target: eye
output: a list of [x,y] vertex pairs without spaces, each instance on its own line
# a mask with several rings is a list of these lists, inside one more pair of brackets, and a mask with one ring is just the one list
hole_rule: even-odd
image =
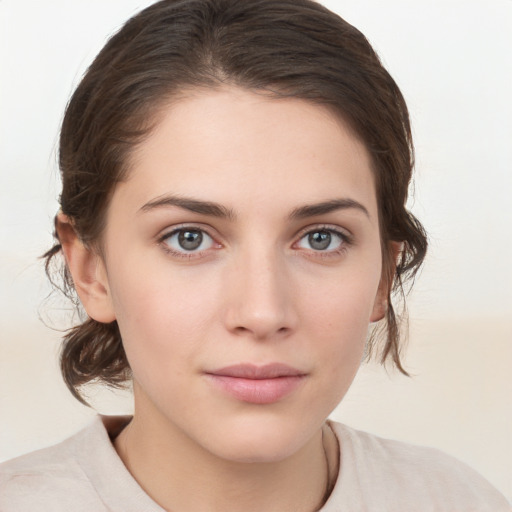
[[301,238],[297,244],[299,248],[304,249],[327,252],[340,250],[347,241],[347,236],[330,229],[318,229],[307,233]]
[[200,252],[212,248],[214,244],[213,240],[207,233],[200,229],[192,228],[181,228],[174,231],[162,238],[162,241],[171,251],[179,253],[185,253]]

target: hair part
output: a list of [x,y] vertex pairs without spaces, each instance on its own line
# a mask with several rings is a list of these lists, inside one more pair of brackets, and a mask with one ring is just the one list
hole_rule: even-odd
[[[381,326],[386,338],[379,354],[381,362],[391,359],[402,373],[407,374],[400,361],[400,321],[392,302],[392,294],[404,297],[404,284],[419,270],[427,249],[426,235],[420,223],[405,207],[414,164],[414,154],[407,106],[399,88],[384,67],[364,35],[337,15],[312,0],[162,0],[145,9],[131,19],[109,40],[88,69],[67,105],[60,136],[59,164],[62,178],[61,210],[71,221],[81,241],[99,250],[109,202],[116,185],[129,177],[129,159],[134,149],[151,133],[164,103],[178,99],[186,89],[213,88],[228,84],[280,98],[299,98],[327,107],[347,122],[364,143],[373,160],[383,253],[383,274],[389,282],[388,312]],[[111,386],[120,386],[131,376],[117,323],[103,324],[90,318],[66,332],[61,357],[61,368],[65,382],[75,397],[85,403],[79,389],[88,382],[99,380]],[[61,289],[77,303],[71,276],[63,261],[61,272],[64,283]],[[45,255],[47,273],[52,281],[51,262],[62,250],[56,233],[57,243]],[[396,263],[392,254],[390,241],[402,242],[403,249]],[[368,354],[375,352],[376,337],[371,337]]]

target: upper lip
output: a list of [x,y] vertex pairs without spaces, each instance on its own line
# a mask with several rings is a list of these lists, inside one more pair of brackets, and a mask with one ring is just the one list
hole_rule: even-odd
[[306,373],[286,364],[280,363],[274,363],[262,365],[257,365],[249,363],[242,363],[228,366],[211,371],[205,372],[211,375],[259,380],[291,376],[302,376]]

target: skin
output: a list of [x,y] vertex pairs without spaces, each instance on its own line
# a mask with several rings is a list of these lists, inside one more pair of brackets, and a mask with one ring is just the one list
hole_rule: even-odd
[[[131,156],[129,178],[115,187],[102,240],[104,258],[80,244],[65,216],[59,218],[59,232],[66,258],[84,307],[92,318],[104,322],[117,320],[134,377],[135,416],[116,440],[116,450],[139,483],[162,507],[171,510],[313,511],[321,504],[326,488],[336,480],[338,447],[324,421],[345,395],[361,363],[369,323],[381,319],[385,313],[387,290],[382,270],[382,253],[375,186],[368,151],[342,120],[325,108],[297,99],[277,99],[241,89],[227,87],[215,90],[196,90],[162,109],[156,128]],[[242,401],[212,385],[207,372],[233,364],[250,363],[258,366],[278,361],[300,370],[304,376],[296,389],[275,403],[257,404]],[[196,212],[175,204],[177,197],[217,203],[226,217]],[[186,251],[179,245],[178,234],[164,237],[183,227],[204,233],[200,250]],[[319,213],[303,207],[343,199],[344,206]],[[312,245],[311,232],[332,237],[327,249]]]

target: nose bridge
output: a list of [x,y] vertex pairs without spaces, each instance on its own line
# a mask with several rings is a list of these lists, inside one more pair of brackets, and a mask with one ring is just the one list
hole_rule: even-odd
[[257,338],[263,338],[270,337],[278,333],[288,332],[294,327],[295,319],[291,295],[291,286],[283,255],[273,246],[260,244],[257,249],[241,250],[237,256],[234,265],[236,269],[231,277],[231,290],[228,307],[228,329],[241,333],[248,333]]

